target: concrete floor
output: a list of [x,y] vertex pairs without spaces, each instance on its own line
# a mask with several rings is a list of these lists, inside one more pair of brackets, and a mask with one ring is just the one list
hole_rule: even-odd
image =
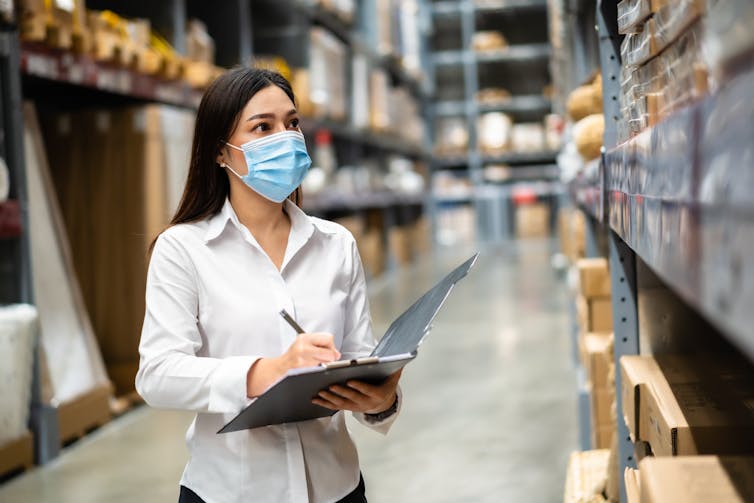
[[[532,241],[498,246],[484,251],[475,269],[457,287],[435,322],[435,328],[420,350],[419,358],[408,366],[401,381],[405,396],[402,414],[386,438],[351,421],[350,426],[357,443],[370,503],[435,502],[561,502],[567,457],[577,446],[577,405],[576,376],[572,365],[566,287],[550,267],[550,242]],[[13,479],[0,487],[0,502],[168,502],[177,500],[177,485],[186,457],[183,436],[191,417],[186,413],[158,411],[141,406],[66,449],[57,461]],[[372,313],[376,333],[381,336],[391,320],[443,274],[469,255],[458,250],[441,252],[417,266],[370,283]]]

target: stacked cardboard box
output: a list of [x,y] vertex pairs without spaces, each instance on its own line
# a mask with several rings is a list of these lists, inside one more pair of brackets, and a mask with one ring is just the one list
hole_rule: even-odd
[[580,210],[564,208],[559,211],[558,218],[558,229],[561,252],[568,258],[571,263],[575,263],[579,259],[585,257],[586,247],[585,228],[586,230],[586,217]]
[[550,208],[548,204],[544,203],[533,203],[531,204],[525,204],[521,205],[516,208],[516,231],[517,237],[521,239],[530,238],[543,238],[550,235]]
[[613,357],[613,334],[588,333],[582,337],[583,345],[583,360],[589,378],[591,405],[592,447],[596,449],[607,449],[611,447],[612,439],[616,429],[616,423],[613,417],[613,410],[615,398],[614,368]]
[[754,501],[754,457],[689,456],[673,458],[647,458],[640,463],[639,500],[643,503],[663,503],[673,501],[688,503],[705,503],[712,502],[741,503]]
[[32,41],[44,41],[51,46],[63,49],[87,50],[88,44],[86,40],[84,0],[63,1],[59,0],[50,1],[38,0],[21,0],[18,4],[20,30],[22,39]]
[[577,299],[577,308],[580,326],[583,333],[590,332],[612,332],[612,315],[610,283],[608,264],[606,259],[600,258],[593,259],[581,259],[577,261],[576,266],[579,272],[580,294]]
[[624,419],[634,440],[647,442],[655,456],[676,456],[706,454],[737,455],[754,453],[754,382],[750,365],[729,355],[707,355],[703,357],[672,355],[661,356],[625,356],[621,358],[623,410]]

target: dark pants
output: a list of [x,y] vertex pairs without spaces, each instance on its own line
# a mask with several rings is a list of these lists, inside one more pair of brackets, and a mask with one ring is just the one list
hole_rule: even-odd
[[[365,494],[365,488],[363,476],[360,476],[360,480],[358,485],[355,490],[337,502],[338,503],[368,503]],[[189,489],[183,486],[180,487],[179,503],[205,503],[198,495]]]

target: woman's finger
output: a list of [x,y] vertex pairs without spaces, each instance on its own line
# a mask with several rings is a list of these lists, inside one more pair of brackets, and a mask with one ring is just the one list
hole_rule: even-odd
[[314,404],[331,410],[340,410],[336,405],[323,399],[319,398],[316,398],[312,400],[313,405]]
[[378,399],[383,398],[381,391],[382,388],[379,386],[375,386],[365,383],[361,381],[348,381],[347,386],[359,392],[364,395],[373,399]]
[[370,397],[352,388],[341,386],[336,385],[331,387],[327,390],[332,393],[336,394],[341,397],[349,400],[355,403],[363,402],[370,399]]

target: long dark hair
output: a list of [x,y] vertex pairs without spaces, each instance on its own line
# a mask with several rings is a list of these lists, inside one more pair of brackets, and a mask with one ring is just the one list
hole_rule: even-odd
[[[241,67],[235,67],[217,78],[204,93],[197,112],[188,176],[183,194],[178,208],[169,226],[202,220],[219,213],[229,193],[229,182],[227,172],[218,166],[216,160],[221,149],[236,127],[243,109],[251,98],[262,89],[274,85],[282,89],[295,105],[295,97],[290,83],[279,73],[264,69]],[[296,205],[301,205],[302,193],[300,186],[289,197]],[[150,252],[154,245],[153,241]]]

